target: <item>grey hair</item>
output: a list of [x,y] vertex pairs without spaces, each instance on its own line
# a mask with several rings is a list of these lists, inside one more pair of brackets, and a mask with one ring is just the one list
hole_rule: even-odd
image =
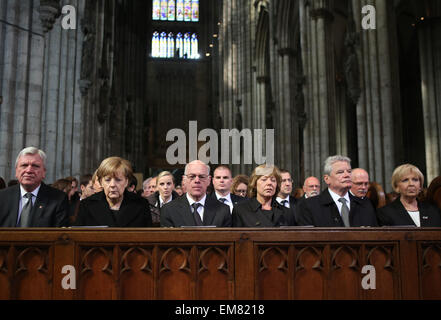
[[42,160],[44,168],[46,168],[46,157],[47,159],[45,152],[35,147],[27,147],[22,150],[21,150],[16,159],[15,166],[16,168],[20,157],[27,155],[33,155],[38,154]]
[[188,170],[188,166],[194,164],[201,164],[206,166],[207,170],[207,174],[210,175],[210,166],[199,160],[195,160],[193,161],[192,161],[187,164],[186,164],[184,172],[184,175],[187,175]]
[[143,189],[144,191],[147,187],[149,183],[153,178],[154,177],[150,177],[148,178],[145,180],[144,180],[143,185]]
[[337,162],[346,162],[349,164],[351,163],[351,159],[345,156],[339,155],[334,155],[336,156],[331,156],[326,159],[324,165],[324,170],[323,174],[326,175],[330,175],[330,172],[331,174],[333,164]]

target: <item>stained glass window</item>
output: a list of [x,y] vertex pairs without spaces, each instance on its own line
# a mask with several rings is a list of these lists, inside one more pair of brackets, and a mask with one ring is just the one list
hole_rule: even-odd
[[179,21],[194,22],[199,22],[199,0],[152,0],[152,19],[155,20]]
[[191,21],[191,0],[184,0],[184,21]]
[[176,18],[177,21],[183,21],[184,19],[184,0],[177,0],[177,4],[176,9],[177,9]]
[[162,58],[166,58],[167,56],[167,36],[165,32],[161,32],[160,37],[160,57]]
[[169,33],[167,41],[167,58],[173,58],[174,56],[174,52],[175,42],[173,33]]
[[152,17],[153,20],[159,20],[160,18],[160,0],[153,0],[153,4]]
[[[154,31],[152,35],[151,56],[155,58],[169,58],[192,59],[199,59],[199,54],[197,29],[190,32],[170,32],[170,28],[166,26],[170,22],[160,23],[166,28]],[[152,0],[152,20],[159,21],[182,21],[191,23],[199,21],[199,0]],[[153,28],[158,28],[153,23]],[[169,26],[174,26],[171,22]],[[175,29],[176,25],[172,28]]]
[[176,8],[175,4],[175,0],[169,0],[168,3],[168,20],[170,21],[174,21],[175,19],[175,8]]
[[152,41],[152,57],[160,57],[160,43],[159,34],[156,30],[153,34]]
[[182,33],[178,33],[176,39],[176,57],[182,58],[183,56],[183,42]]
[[168,0],[161,0],[161,11],[160,20],[167,20],[168,6]]
[[184,43],[183,58],[190,58],[191,56],[191,50],[190,35],[189,33],[185,33],[184,35],[184,39],[183,41]]
[[198,41],[197,36],[194,32],[191,37],[191,54],[190,58],[193,59],[197,59],[199,58],[198,47]]
[[195,22],[199,21],[199,0],[192,0],[191,18],[192,21]]

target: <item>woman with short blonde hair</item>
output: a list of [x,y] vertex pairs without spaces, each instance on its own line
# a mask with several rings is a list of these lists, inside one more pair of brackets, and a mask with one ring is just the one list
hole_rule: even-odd
[[392,174],[391,183],[393,190],[400,195],[391,203],[377,210],[377,216],[380,225],[387,226],[407,225],[421,227],[441,227],[441,213],[439,209],[431,204],[426,202],[419,202],[418,197],[422,190],[424,181],[424,177],[420,170],[415,166],[410,164],[405,164],[396,168]]
[[277,195],[280,189],[281,181],[281,177],[278,167],[266,165],[261,165],[255,168],[250,178],[250,182],[248,188],[248,195],[250,199],[241,202],[235,205],[232,212],[233,224],[234,227],[275,227],[295,225],[295,219],[293,213],[287,208],[279,204],[276,200]]
[[119,157],[110,157],[103,160],[96,172],[96,178],[103,190],[81,201],[78,214],[75,225],[86,226],[132,227],[150,227],[152,224],[148,201],[126,190],[130,177],[133,173],[132,167],[129,161]]

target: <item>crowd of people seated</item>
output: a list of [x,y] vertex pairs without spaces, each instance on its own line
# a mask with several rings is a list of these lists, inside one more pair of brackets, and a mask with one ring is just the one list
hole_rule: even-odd
[[[369,173],[361,168],[352,169],[350,159],[339,155],[328,157],[324,164],[323,177],[307,177],[302,186],[294,187],[291,173],[272,165],[258,165],[250,175],[240,174],[233,177],[230,168],[225,165],[217,166],[212,173],[210,166],[198,160],[187,163],[180,185],[176,185],[175,177],[170,171],[164,171],[143,181],[141,190],[136,190],[137,182],[130,162],[119,157],[105,158],[94,173],[81,176],[79,181],[74,177],[61,178],[49,186],[44,183],[46,155],[43,151],[30,146],[20,152],[16,160],[16,179],[7,183],[0,177],[0,227],[59,227],[76,226],[99,227],[275,227],[302,226],[327,227],[368,227],[391,226],[441,227],[441,175],[430,182],[428,188],[424,188],[424,176],[418,168],[410,164],[399,165],[394,171],[391,178],[392,193],[386,193],[381,185],[369,179]],[[321,181],[326,185],[324,189],[321,185]]]

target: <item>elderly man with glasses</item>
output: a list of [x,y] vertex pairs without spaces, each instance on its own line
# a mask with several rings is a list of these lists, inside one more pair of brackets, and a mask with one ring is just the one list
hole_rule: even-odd
[[209,226],[224,227],[232,227],[232,220],[229,207],[217,200],[207,196],[207,188],[211,182],[210,167],[201,161],[196,160],[186,164],[184,175],[186,179],[186,185],[187,193],[173,201],[164,205],[161,209],[161,227]]

